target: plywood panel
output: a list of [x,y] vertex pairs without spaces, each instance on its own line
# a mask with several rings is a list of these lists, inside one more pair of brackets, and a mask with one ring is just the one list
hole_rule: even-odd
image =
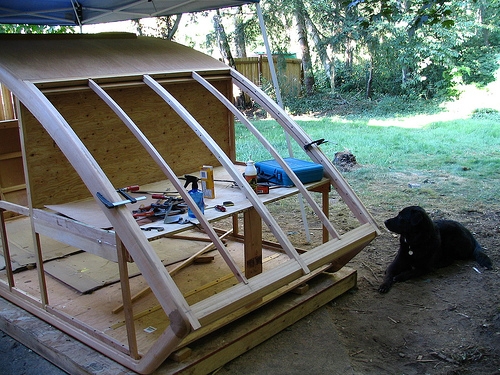
[[227,65],[211,57],[186,46],[157,38],[137,37],[133,34],[125,34],[107,33],[105,34],[81,34],[23,35],[1,34],[0,39],[0,64],[8,69],[21,79],[36,82],[47,82],[48,86],[53,86],[53,82],[103,77],[115,77],[159,73],[176,73],[183,72],[188,75],[191,70],[201,71],[228,70]]
[[[160,170],[126,127],[97,95],[89,90],[47,94],[49,99],[67,121],[98,162],[113,184],[118,188],[134,184],[140,185],[166,179]],[[180,175],[198,170],[203,164],[218,166],[218,161],[195,134],[161,98],[145,85],[140,86],[108,89],[108,91],[146,135],[176,173]],[[38,122],[23,107],[22,116],[34,208],[49,204],[60,204],[89,197],[89,193],[59,149]],[[234,160],[234,138],[233,119],[219,101],[207,92],[198,84],[192,81],[165,85],[205,128],[222,148]],[[230,97],[232,87],[229,80],[223,79],[214,83],[224,94]]]

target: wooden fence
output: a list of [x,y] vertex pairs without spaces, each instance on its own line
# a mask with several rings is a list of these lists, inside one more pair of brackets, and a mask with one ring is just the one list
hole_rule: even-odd
[[[302,67],[300,59],[286,59],[282,57],[274,57],[273,60],[278,73],[278,80],[281,91],[283,95],[296,96],[300,94],[302,79]],[[235,58],[236,70],[261,88],[265,88],[266,84],[272,85],[272,78],[270,72],[269,64],[266,56],[261,55],[257,57],[241,58]]]

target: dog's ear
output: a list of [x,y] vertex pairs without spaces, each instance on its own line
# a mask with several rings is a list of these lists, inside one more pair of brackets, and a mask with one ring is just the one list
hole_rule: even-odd
[[412,226],[416,226],[417,225],[423,220],[423,216],[421,212],[418,210],[413,209],[411,212],[410,219],[410,223]]

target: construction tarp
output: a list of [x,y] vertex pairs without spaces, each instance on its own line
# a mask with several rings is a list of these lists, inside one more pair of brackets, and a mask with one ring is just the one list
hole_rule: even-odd
[[199,1],[179,0],[84,0],[78,1],[74,0],[0,0],[0,24],[32,24],[56,26],[57,25],[78,26],[111,22],[152,17],[165,16],[231,7],[251,3],[258,3],[260,0],[203,0]]

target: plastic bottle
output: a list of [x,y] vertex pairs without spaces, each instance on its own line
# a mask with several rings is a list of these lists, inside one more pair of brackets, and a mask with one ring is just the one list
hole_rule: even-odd
[[[186,181],[184,187],[187,187],[190,183],[192,186],[191,190],[188,191],[188,193],[197,205],[203,214],[205,206],[203,196],[203,191],[199,190],[198,187],[198,180],[197,176],[185,175]],[[192,208],[188,207],[188,216],[192,218],[196,218],[195,214],[194,213],[191,209]]]
[[245,170],[244,175],[246,180],[255,192],[256,190],[257,192],[257,172],[254,161],[250,160],[248,161],[247,161]]

